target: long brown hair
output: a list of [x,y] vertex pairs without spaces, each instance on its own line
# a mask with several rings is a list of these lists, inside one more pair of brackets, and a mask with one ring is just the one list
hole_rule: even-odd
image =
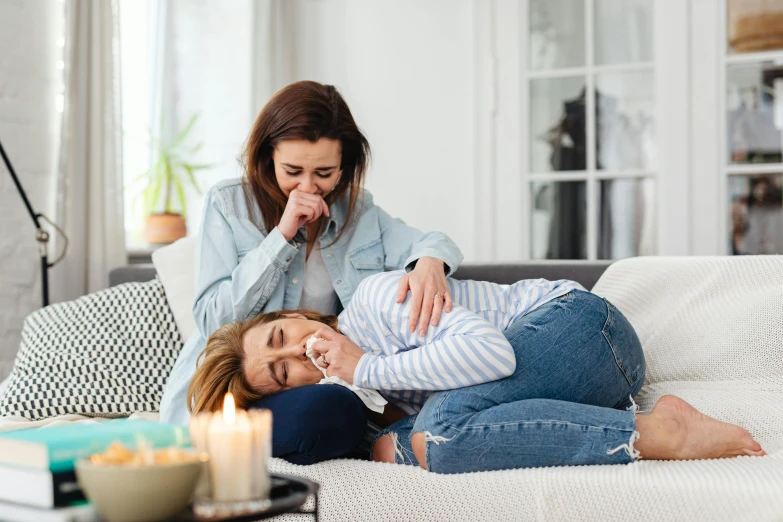
[[[322,138],[338,140],[341,144],[342,157],[340,167],[342,174],[334,189],[324,199],[328,206],[349,194],[345,223],[349,223],[353,214],[371,155],[369,143],[357,126],[347,104],[334,86],[310,81],[301,81],[289,85],[278,91],[267,103],[258,115],[247,141],[244,153],[244,191],[248,208],[254,208],[253,201],[260,208],[265,231],[269,232],[279,223],[287,202],[287,198],[277,184],[272,156],[277,143],[288,140],[305,140],[315,142]],[[254,212],[250,212],[250,219],[260,228]],[[338,233],[335,242],[342,236],[345,226]]]
[[232,392],[237,407],[245,409],[252,403],[265,395],[253,389],[245,376],[245,363],[246,359],[243,343],[244,336],[252,327],[281,319],[293,314],[300,314],[307,319],[323,323],[337,331],[338,319],[333,315],[325,315],[313,310],[290,310],[264,313],[245,321],[238,321],[222,326],[211,335],[205,348],[199,356],[196,371],[187,390],[187,405],[189,410],[194,413],[205,411],[214,412],[222,409],[224,396],[228,392]]

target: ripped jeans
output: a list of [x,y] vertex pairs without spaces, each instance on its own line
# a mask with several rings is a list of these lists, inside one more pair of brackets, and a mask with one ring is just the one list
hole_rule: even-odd
[[640,342],[630,323],[611,303],[591,293],[575,290],[538,308],[511,324],[504,334],[514,348],[517,360],[516,371],[503,380],[432,394],[418,414],[399,421],[379,433],[378,438],[389,433],[395,443],[396,463],[419,465],[409,442],[413,433],[425,432],[426,463],[429,470],[438,473],[456,473],[549,466],[628,463],[639,457],[632,445],[637,438],[633,398],[643,385],[646,365]]

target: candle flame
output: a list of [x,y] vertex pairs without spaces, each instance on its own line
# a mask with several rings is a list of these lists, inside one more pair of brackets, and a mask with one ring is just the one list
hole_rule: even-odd
[[235,406],[235,402],[232,393],[228,392],[225,396],[224,400],[223,413],[223,419],[226,424],[234,424],[236,415]]

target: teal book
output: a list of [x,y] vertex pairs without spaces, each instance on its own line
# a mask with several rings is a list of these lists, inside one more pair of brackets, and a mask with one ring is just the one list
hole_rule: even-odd
[[166,424],[142,420],[117,419],[94,423],[74,423],[0,433],[0,465],[8,465],[49,471],[54,474],[73,470],[76,461],[93,454],[104,451],[114,442],[119,442],[134,451],[141,436],[151,448],[160,448],[174,445],[184,447],[190,445],[189,434],[186,426]]

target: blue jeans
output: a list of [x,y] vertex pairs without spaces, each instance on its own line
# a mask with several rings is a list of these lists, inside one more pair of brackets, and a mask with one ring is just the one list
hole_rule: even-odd
[[517,365],[514,374],[502,380],[432,394],[418,414],[402,420],[380,432],[378,437],[390,433],[395,442],[396,462],[419,465],[409,443],[412,433],[424,432],[426,463],[429,470],[438,473],[455,473],[548,466],[627,463],[637,456],[632,444],[637,437],[633,399],[643,384],[646,366],[640,342],[630,323],[611,303],[589,292],[573,291],[538,308],[511,324],[504,334],[515,350]]

